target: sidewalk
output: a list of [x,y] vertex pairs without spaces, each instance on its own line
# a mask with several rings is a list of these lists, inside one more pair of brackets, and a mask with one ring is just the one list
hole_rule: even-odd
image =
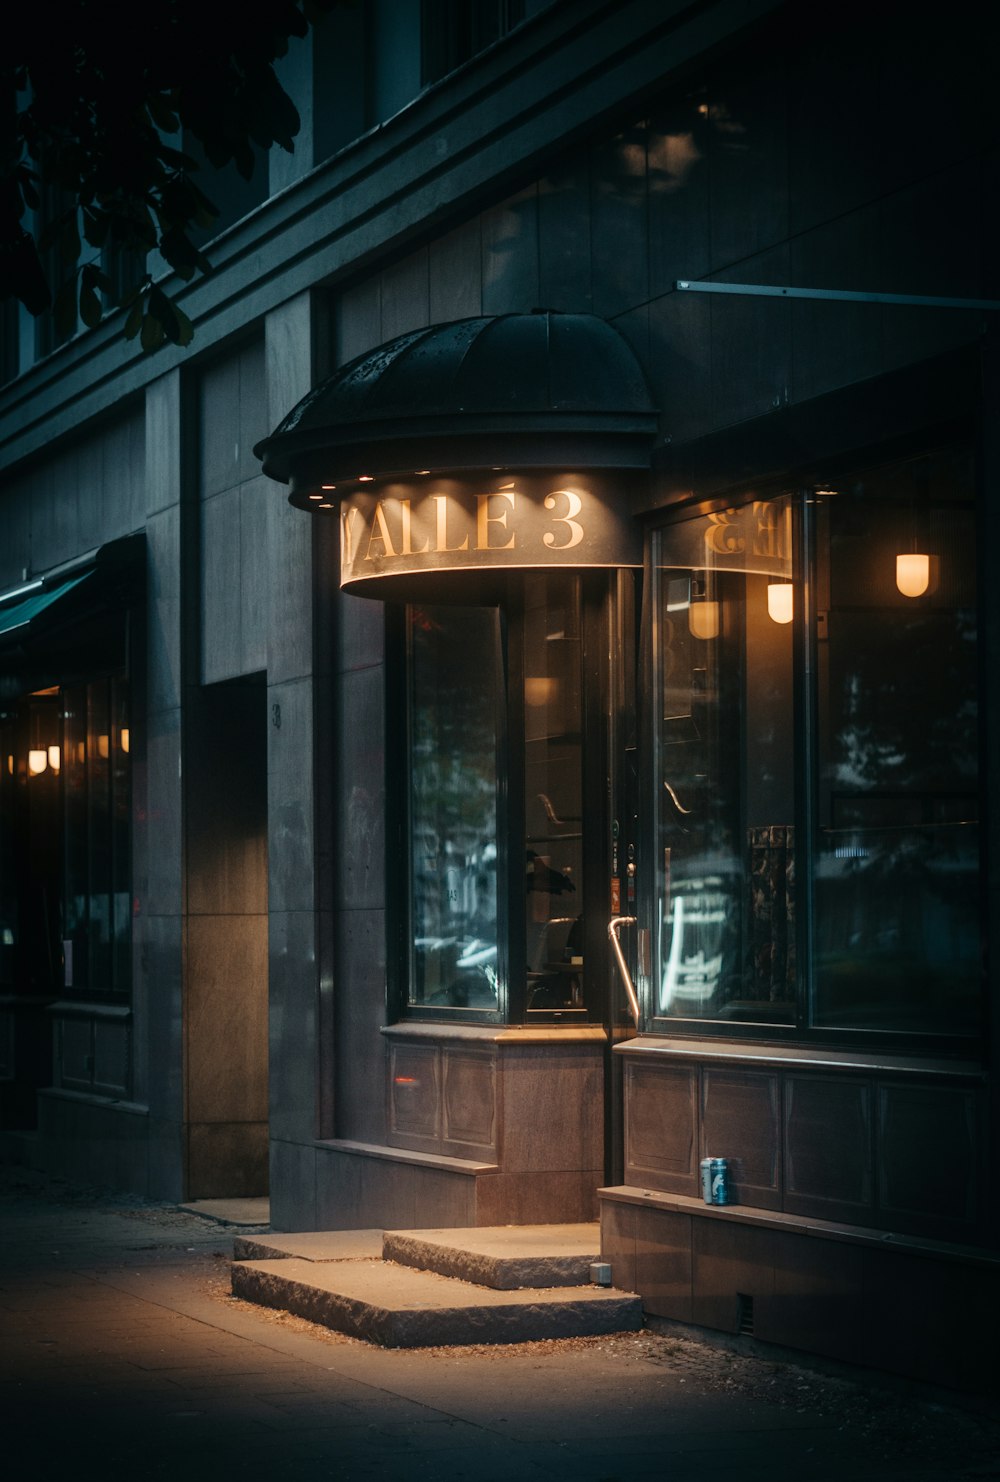
[[179,1209],[70,1188],[24,1169],[0,1166],[0,1388],[4,1451],[19,1475],[37,1479],[239,1479],[281,1482],[394,1478],[481,1482],[630,1482],[634,1479],[701,1482],[737,1476],[740,1482],[857,1482],[1000,1478],[1000,1411],[988,1416],[884,1387],[862,1374],[830,1376],[685,1338],[651,1332],[510,1346],[386,1351],[230,1297],[229,1262],[235,1228]]

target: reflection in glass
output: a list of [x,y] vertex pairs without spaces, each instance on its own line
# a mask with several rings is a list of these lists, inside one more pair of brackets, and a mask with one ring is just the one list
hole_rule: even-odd
[[[975,1033],[981,1006],[981,923],[974,489],[971,455],[955,450],[870,469],[797,499],[802,565],[793,562],[791,499],[757,501],[666,527],[655,541],[656,817],[659,915],[658,1012],[670,1016],[790,1023],[800,1020],[822,1028],[945,1034]],[[926,581],[898,584],[900,551],[926,560]],[[811,961],[799,961],[798,901],[809,904]],[[796,815],[795,773],[806,783],[797,805],[808,808],[806,836]],[[718,605],[718,626],[691,617],[707,601]],[[792,654],[797,643],[806,690],[795,692]],[[792,594],[791,605],[777,611],[773,592]]]
[[499,613],[492,608],[408,607],[407,612],[409,686],[410,842],[411,919],[413,963],[409,986],[409,1003],[447,1008],[496,1009],[498,1000],[497,872],[497,756],[502,688]]
[[65,687],[62,692],[63,861],[63,937],[70,945],[66,987],[75,993],[101,998],[128,994],[131,976],[131,762],[123,738],[129,735],[129,686],[125,677],[113,677]]
[[659,693],[655,744],[658,889],[658,1014],[680,1017],[788,1022],[794,1017],[795,923],[791,627],[774,621],[769,609],[769,586],[788,583],[791,572],[791,502],[782,498],[687,521],[659,534],[655,550],[657,621],[654,641]]
[[[816,934],[815,1011],[818,1023],[954,1033],[975,1030],[979,989],[979,901],[977,647],[972,465],[964,454],[946,454],[882,467],[849,482],[818,511],[816,572],[822,641],[818,643],[819,813],[814,878]],[[909,596],[897,584],[897,553],[903,543],[932,554],[934,578],[923,591]]]
[[583,1009],[582,878],[582,752],[580,611],[579,578],[563,574],[536,574],[525,578],[524,640],[526,943],[529,1012]]

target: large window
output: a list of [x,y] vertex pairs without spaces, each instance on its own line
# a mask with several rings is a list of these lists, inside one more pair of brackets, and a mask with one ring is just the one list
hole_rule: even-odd
[[63,749],[64,891],[63,900],[65,984],[67,991],[90,998],[120,998],[128,993],[131,975],[130,752],[131,745],[127,682],[122,678],[108,678],[66,688],[63,692]]
[[498,752],[500,743],[502,693],[498,610],[490,608],[408,607],[407,612],[409,703],[409,822],[412,959],[407,992],[411,1005],[453,1009],[496,1009],[498,1001]]
[[406,609],[406,881],[400,883],[409,903],[404,929],[409,963],[402,1000],[411,1012],[511,1017],[517,1020],[579,1018],[600,1010],[585,977],[585,917],[588,898],[594,918],[596,871],[585,869],[584,787],[588,701],[584,679],[584,627],[603,621],[604,578],[597,578],[590,608],[583,600],[583,580],[575,574],[530,573],[511,582],[502,604],[495,607],[411,606]]
[[834,1031],[861,1030],[956,1035],[975,1033],[980,1000],[977,665],[972,462],[962,451],[895,462],[838,480],[831,487],[760,499],[681,521],[658,532],[654,542],[656,952],[653,1013],[666,1020],[734,1021]]
[[127,681],[120,676],[30,693],[9,706],[0,718],[3,775],[0,781],[0,986],[9,991],[116,1001],[127,998],[131,985],[130,734]]

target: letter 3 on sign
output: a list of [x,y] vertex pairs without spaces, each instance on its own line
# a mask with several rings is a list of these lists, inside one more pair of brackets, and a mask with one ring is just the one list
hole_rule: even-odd
[[562,495],[567,500],[567,513],[560,515],[554,515],[552,519],[566,526],[570,533],[570,538],[557,545],[555,534],[550,531],[545,532],[542,539],[545,546],[554,550],[566,550],[574,547],[583,541],[584,528],[575,518],[582,511],[582,500],[576,492],[564,489],[556,491],[545,498],[544,503],[545,509],[555,510],[557,496]]

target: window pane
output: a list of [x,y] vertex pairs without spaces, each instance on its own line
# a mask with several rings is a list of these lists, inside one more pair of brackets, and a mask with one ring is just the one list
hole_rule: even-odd
[[414,952],[409,988],[410,1004],[455,1008],[493,1009],[497,1008],[497,754],[502,698],[499,615],[495,609],[446,607],[407,608],[409,678],[411,926]]
[[64,877],[64,936],[70,944],[71,959],[67,960],[67,985],[77,991],[85,991],[90,985],[88,965],[89,878],[88,863],[87,704],[87,692],[85,686],[71,686],[63,690]]
[[661,532],[655,544],[656,614],[654,649],[658,687],[655,747],[658,931],[655,1012],[671,1016],[787,1023],[795,1017],[795,856],[791,609],[791,505],[783,498],[688,521]]
[[113,986],[116,992],[125,992],[129,988],[131,976],[131,865],[130,842],[131,790],[131,738],[128,681],[122,678],[111,681],[112,723],[110,741],[112,777],[112,880]]
[[111,900],[110,885],[112,837],[110,805],[111,789],[109,685],[103,680],[88,684],[89,722],[87,744],[87,762],[89,797],[89,933],[90,987],[102,995],[110,990],[112,982],[111,955]]
[[583,1008],[582,883],[582,764],[581,657],[579,578],[565,575],[525,577],[524,666],[526,861],[526,951],[529,1011]]
[[[881,468],[841,488],[817,507],[817,667],[819,690],[819,813],[815,867],[815,1018],[826,1025],[955,1033],[975,1030],[979,992],[977,648],[971,458],[953,453]],[[896,554],[928,555],[926,592],[905,596],[896,585]]]

